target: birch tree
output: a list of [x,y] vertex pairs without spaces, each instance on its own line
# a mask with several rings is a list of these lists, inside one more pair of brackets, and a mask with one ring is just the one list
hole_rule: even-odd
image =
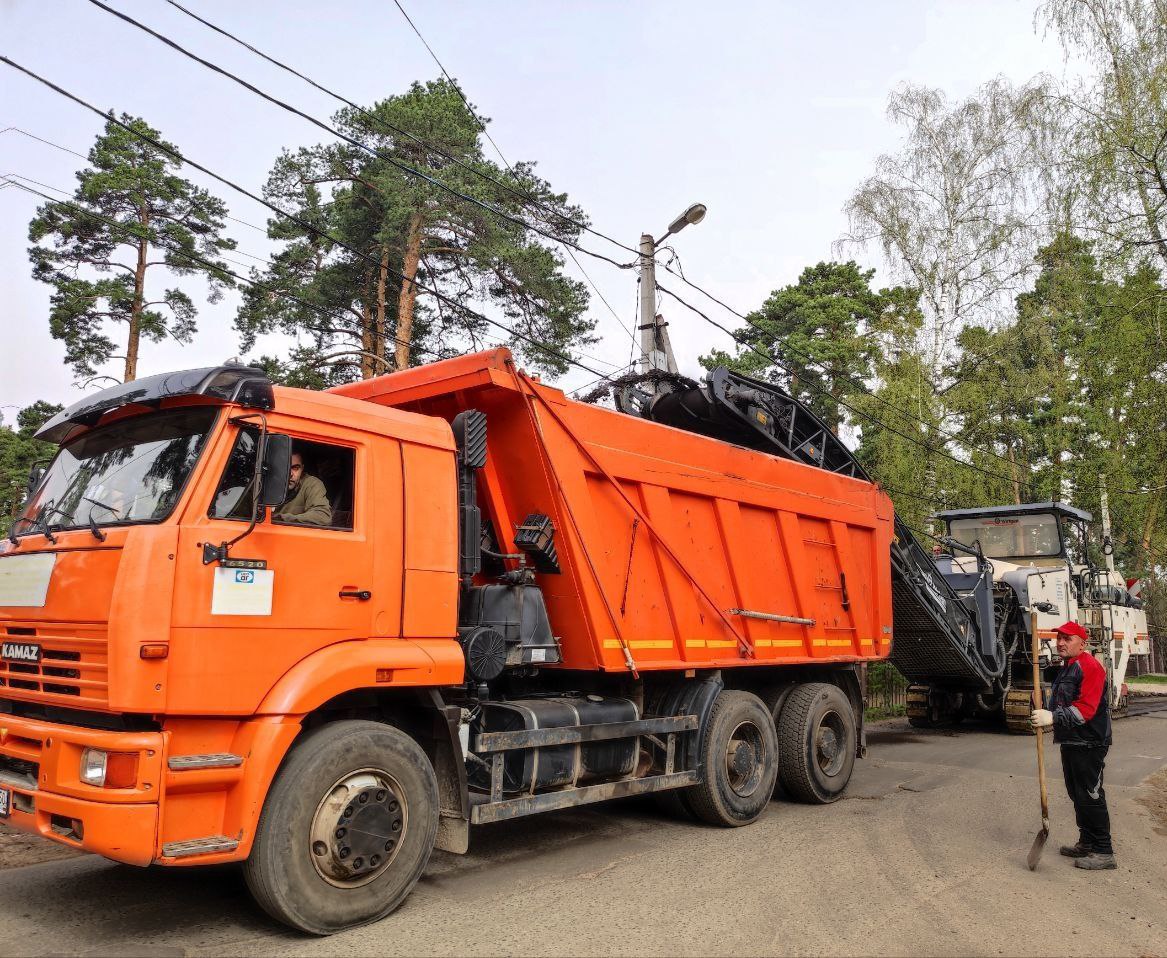
[[1075,181],[1079,183],[1084,216],[1082,227],[1107,241],[1119,254],[1151,250],[1161,265],[1167,265],[1167,21],[1167,0],[1050,0],[1039,7],[1038,21],[1059,38],[1068,56],[1081,56],[1092,72],[1057,98],[1073,121],[1073,138],[1068,144]]
[[898,279],[920,290],[925,319],[919,342],[929,375],[938,380],[960,329],[968,323],[992,324],[1004,313],[1032,267],[1033,255],[1044,231],[1046,215],[1037,189],[1038,172],[1031,163],[1035,128],[1041,127],[1045,88],[1036,83],[1016,89],[1003,79],[995,79],[965,100],[951,105],[940,90],[904,84],[889,97],[888,117],[906,132],[902,150],[878,157],[873,174],[861,183],[845,207],[850,226],[842,245],[878,248]]

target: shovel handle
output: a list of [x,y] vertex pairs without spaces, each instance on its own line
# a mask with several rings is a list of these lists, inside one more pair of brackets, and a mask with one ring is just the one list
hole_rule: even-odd
[[[1042,708],[1041,674],[1039,665],[1040,647],[1037,624],[1037,611],[1032,611],[1030,617],[1032,652],[1033,691],[1032,696],[1034,710]],[[1048,827],[1048,795],[1046,773],[1044,761],[1044,730],[1038,727],[1035,731],[1042,817],[1044,827]]]

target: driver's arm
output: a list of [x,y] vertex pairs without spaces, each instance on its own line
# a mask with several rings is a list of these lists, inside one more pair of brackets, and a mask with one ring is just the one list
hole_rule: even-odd
[[277,521],[290,523],[323,526],[330,525],[332,521],[332,512],[325,487],[321,480],[312,476],[304,476],[301,481],[301,489],[304,505],[304,512],[295,515],[280,514]]

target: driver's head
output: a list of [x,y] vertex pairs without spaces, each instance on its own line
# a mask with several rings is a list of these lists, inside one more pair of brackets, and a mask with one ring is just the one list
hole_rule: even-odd
[[1059,656],[1065,661],[1072,659],[1083,652],[1087,642],[1088,634],[1085,628],[1077,622],[1069,621],[1058,627],[1056,631],[1056,643]]
[[297,452],[292,452],[290,461],[291,463],[289,475],[289,490],[293,491],[297,490],[303,475],[304,469],[303,456]]

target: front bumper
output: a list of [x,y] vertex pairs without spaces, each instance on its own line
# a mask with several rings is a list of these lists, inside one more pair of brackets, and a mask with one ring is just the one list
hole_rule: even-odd
[[[97,730],[44,722],[11,715],[0,715],[0,786],[11,790],[9,826],[128,864],[147,865],[156,857],[164,736],[162,732],[128,732]],[[93,786],[79,780],[80,757],[85,747],[138,754],[138,777],[133,787],[116,789]]]

